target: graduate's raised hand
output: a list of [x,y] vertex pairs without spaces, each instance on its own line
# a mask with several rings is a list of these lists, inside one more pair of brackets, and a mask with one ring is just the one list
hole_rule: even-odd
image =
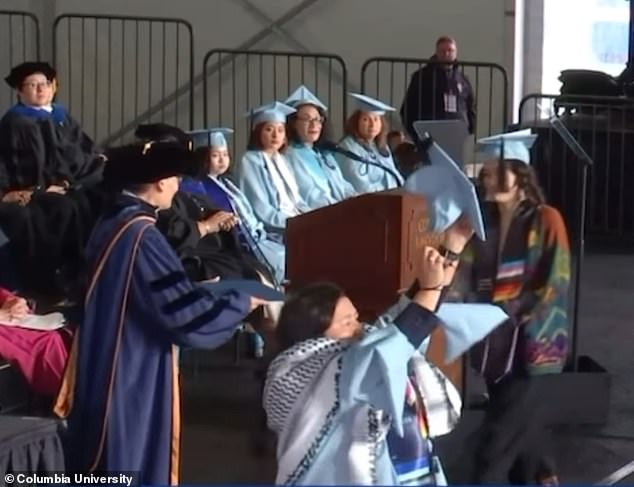
[[431,247],[425,247],[423,250],[423,257],[418,277],[418,289],[412,300],[422,307],[430,311],[435,311],[443,288],[445,268],[445,259],[437,250]]
[[424,247],[423,252],[423,257],[419,273],[418,279],[421,290],[438,290],[442,288],[444,281],[445,265],[444,267],[445,259],[434,247]]
[[466,245],[472,237],[474,233],[473,227],[466,216],[462,214],[445,232],[444,247],[453,252],[460,255]]

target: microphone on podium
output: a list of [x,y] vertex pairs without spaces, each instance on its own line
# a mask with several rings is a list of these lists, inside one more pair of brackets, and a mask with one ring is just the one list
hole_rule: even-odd
[[352,160],[365,164],[379,168],[393,177],[399,187],[402,186],[402,176],[392,169],[381,164],[375,161],[369,160],[351,151],[341,147],[336,143],[328,141],[324,141],[316,146],[317,149],[329,152],[338,153]]

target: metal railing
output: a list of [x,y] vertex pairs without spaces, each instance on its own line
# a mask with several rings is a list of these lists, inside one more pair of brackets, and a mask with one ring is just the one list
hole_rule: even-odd
[[[487,136],[504,130],[507,126],[509,118],[508,87],[508,77],[504,68],[498,64],[462,61],[457,63],[458,68],[471,86],[476,110],[474,133],[472,139]],[[412,75],[426,66],[440,65],[437,61],[431,59],[375,57],[366,60],[361,69],[361,80],[363,92],[395,107],[397,111],[389,113],[387,117],[391,127],[398,128],[403,126],[399,111],[404,100],[412,79]],[[445,76],[443,69],[436,69],[431,71],[430,79],[418,86],[419,100],[423,100],[421,106],[415,107],[413,111],[419,115],[414,118],[430,120],[445,118],[442,87],[445,81],[439,77]]]
[[[129,137],[139,123],[164,122],[186,128],[193,126],[193,85],[194,63],[193,31],[189,22],[181,19],[99,15],[65,14],[55,18],[53,33],[53,61],[60,77],[59,97],[88,134],[102,144],[120,142]],[[177,92],[181,94],[165,103],[169,95]],[[185,85],[185,90],[179,91]]]
[[276,100],[283,102],[298,85],[304,84],[328,106],[328,118],[336,132],[340,134],[346,111],[346,97],[347,71],[345,63],[340,56],[320,53],[304,53],[277,51],[260,51],[224,49],[213,49],[205,55],[203,65],[204,80],[203,85],[204,126],[209,127],[232,127],[235,131],[232,141],[234,157],[239,157],[247,147],[251,126],[246,114],[249,110]]
[[[11,68],[25,61],[40,61],[40,28],[38,18],[31,13],[18,11],[0,11],[0,38],[4,47],[0,56],[0,72],[3,78],[10,72]],[[5,111],[16,102],[15,91],[3,82],[0,92],[0,114]]]
[[612,239],[634,239],[634,192],[630,189],[634,179],[634,100],[621,97],[602,97],[590,96],[530,94],[520,102],[519,117],[521,127],[530,127],[540,135],[534,149],[534,164],[549,201],[561,211],[568,222],[575,222],[581,196],[579,181],[581,170],[579,162],[547,122],[552,115],[559,115],[595,163],[589,170],[587,202],[588,206],[587,225],[587,235]]

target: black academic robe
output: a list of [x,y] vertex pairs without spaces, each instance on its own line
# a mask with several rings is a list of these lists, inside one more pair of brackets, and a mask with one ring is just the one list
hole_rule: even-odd
[[84,302],[84,317],[76,333],[55,411],[59,416],[67,418],[68,428],[64,441],[68,472],[139,472],[138,485],[174,485],[178,483],[180,445],[180,406],[178,372],[178,347],[213,348],[226,342],[249,311],[250,297],[234,291],[220,296],[212,295],[195,286],[186,276],[179,259],[155,226],[155,210],[134,197],[121,196],[95,227],[87,248],[87,269],[89,269]]
[[85,186],[95,184],[101,180],[103,164],[102,158],[97,157],[97,150],[94,143],[83,131],[78,123],[60,105],[54,105],[52,113],[34,109],[18,103],[5,114],[0,121],[0,193],[5,193],[11,190],[28,189],[66,183]]
[[259,279],[258,273],[264,275],[270,282],[274,282],[269,270],[253,256],[243,250],[239,242],[239,237],[236,231],[223,231],[209,234],[201,238],[197,224],[202,218],[218,210],[209,201],[206,197],[182,192],[178,192],[175,197],[171,209],[160,212],[157,226],[180,258],[190,279],[197,281],[219,277],[223,279]]
[[70,190],[65,196],[57,193],[38,192],[34,194],[30,203],[23,207],[15,203],[0,203],[0,227],[10,241],[7,252],[12,258],[16,274],[19,280],[12,288],[18,288],[23,294],[48,297],[53,300],[63,299],[70,290],[80,272],[85,247],[91,232],[108,199],[108,193],[99,186]]

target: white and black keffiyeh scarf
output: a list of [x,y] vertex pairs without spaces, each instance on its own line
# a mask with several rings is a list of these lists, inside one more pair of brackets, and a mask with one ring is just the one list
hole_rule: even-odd
[[[278,463],[277,484],[293,485],[300,481],[312,465],[314,460],[340,419],[341,405],[339,394],[339,382],[344,352],[352,343],[324,337],[303,341],[280,354],[270,365],[263,397],[263,404],[267,414],[268,426],[278,437]],[[391,423],[389,416],[369,405],[360,405],[349,415],[352,441],[347,459],[351,476],[349,484],[367,485],[376,483],[376,450],[384,440]],[[422,355],[416,353],[411,363],[421,394],[425,399],[432,436],[439,436],[451,431],[459,419],[460,411],[460,396],[440,370],[428,363]],[[371,333],[376,327],[367,325],[364,332]]]

